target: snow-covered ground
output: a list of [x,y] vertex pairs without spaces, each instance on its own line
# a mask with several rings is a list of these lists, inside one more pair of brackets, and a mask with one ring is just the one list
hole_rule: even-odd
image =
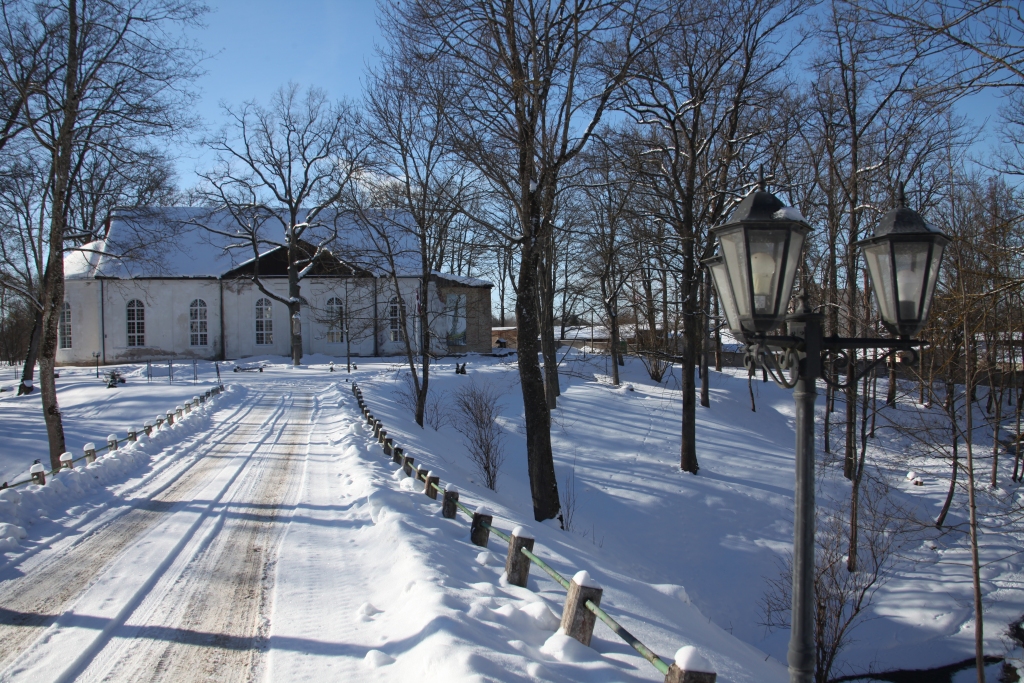
[[[698,410],[699,475],[680,473],[678,368],[660,385],[649,380],[638,362],[629,361],[621,388],[608,384],[607,358],[570,352],[564,364],[562,395],[552,421],[559,487],[576,492],[572,532],[533,522],[526,468],[522,402],[514,360],[468,356],[468,375],[455,375],[453,358],[435,364],[431,384],[441,411],[468,382],[498,387],[507,456],[495,493],[483,487],[453,426],[417,428],[403,402],[402,364],[385,359],[358,359],[355,373],[327,372],[327,358],[315,357],[294,371],[279,358],[245,360],[270,364],[264,373],[224,373],[230,391],[173,432],[138,447],[143,457],[95,487],[21,517],[26,537],[9,544],[0,574],[0,680],[129,679],[149,670],[201,678],[212,660],[224,671],[276,680],[660,680],[658,672],[599,622],[591,649],[555,634],[565,591],[534,566],[526,590],[503,581],[504,543],[493,535],[486,551],[470,544],[466,519],[443,520],[439,507],[384,457],[360,418],[347,380],[355,380],[394,440],[441,477],[442,485],[456,484],[469,506],[487,505],[501,530],[525,524],[537,539],[535,551],[565,576],[585,568],[605,589],[602,606],[666,660],[682,645],[694,645],[717,669],[720,681],[784,681],[787,631],[765,632],[758,603],[792,543],[792,396],[774,385],[755,383],[757,412],[751,412],[747,381],[740,372],[712,373],[712,408]],[[973,656],[970,559],[963,533],[918,529],[841,657],[843,673],[941,665]],[[83,368],[62,372],[59,388],[71,450],[154,416],[213,384],[213,365],[201,365],[199,385],[185,384],[147,383],[144,366],[128,367],[128,384],[108,391]],[[982,540],[986,602],[985,640],[988,654],[1004,654],[1006,623],[1024,613],[1020,524],[991,519]],[[883,428],[868,454],[895,489],[894,497],[924,519],[935,516],[949,483],[943,463],[922,457],[907,462],[902,441]],[[3,478],[15,477],[46,453],[37,398],[1,394],[1,436],[24,439],[0,461]],[[822,467],[818,493],[824,502],[848,495],[835,463]],[[983,514],[993,514],[999,503],[982,495]],[[1006,474],[1000,496],[1019,496]],[[905,479],[908,466],[922,476],[923,487]],[[66,585],[60,591],[24,588],[31,585]],[[949,521],[963,521],[958,506]]]

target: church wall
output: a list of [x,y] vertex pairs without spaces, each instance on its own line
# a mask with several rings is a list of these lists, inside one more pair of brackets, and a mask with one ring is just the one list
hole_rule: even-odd
[[[145,280],[73,279],[66,282],[66,298],[72,312],[72,348],[58,350],[57,364],[94,364],[93,352],[101,352],[101,362],[111,363],[174,359],[232,359],[266,355],[290,356],[290,321],[286,305],[272,299],[272,344],[256,345],[256,301],[266,296],[248,280],[224,280],[192,278],[170,278]],[[459,287],[439,288],[431,281],[425,303],[432,312],[432,344],[435,353],[490,352],[489,291],[485,288]],[[347,311],[352,356],[405,355],[405,343],[400,340],[392,341],[389,304],[394,292],[393,281],[365,279],[348,280]],[[346,299],[346,280],[325,278],[304,280],[301,294],[307,302],[302,311],[304,354],[317,353],[339,358],[345,357],[346,343],[329,341],[328,298]],[[445,309],[445,295],[456,290],[467,297],[467,345],[451,348],[447,346],[448,319]],[[191,346],[189,306],[195,299],[205,300],[207,316],[207,344],[202,346]],[[128,347],[127,303],[136,299],[144,304],[144,345]],[[399,283],[407,311],[406,334],[418,345],[414,321],[418,280],[404,277]],[[287,296],[286,278],[267,278],[264,286],[283,297]],[[221,297],[223,291],[223,343],[222,347]],[[101,346],[101,328],[106,342]]]
[[[64,364],[94,363],[93,352],[100,351],[102,361],[109,363],[180,358],[216,359],[220,356],[219,315],[219,283],[214,279],[201,279],[110,280],[67,280],[65,300],[72,306],[72,348],[58,350],[57,362]],[[191,342],[189,312],[190,304],[197,299],[206,302],[207,322],[206,344],[193,346]],[[127,304],[134,299],[143,303],[143,345],[128,347]]]

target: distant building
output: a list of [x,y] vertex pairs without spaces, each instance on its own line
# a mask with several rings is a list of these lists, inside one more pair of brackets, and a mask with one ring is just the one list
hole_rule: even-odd
[[[230,218],[226,213],[194,208],[161,208],[114,215],[104,238],[65,256],[66,289],[64,308],[58,329],[58,364],[92,364],[98,355],[101,364],[174,358],[234,359],[263,354],[291,355],[291,326],[287,306],[262,292],[250,277],[257,271],[266,290],[288,299],[287,260],[283,247],[264,248],[256,257],[250,243],[230,236]],[[438,355],[469,352],[490,352],[490,283],[477,279],[434,272],[424,287],[409,253],[395,262],[406,264],[396,278],[375,263],[354,235],[354,225],[340,231],[345,239],[316,255],[301,283],[301,330],[304,354],[372,356],[404,354],[407,335],[418,353],[419,338],[414,309],[424,305],[431,314],[431,353]],[[317,253],[313,246],[303,242],[308,257]],[[351,244],[353,254],[335,253]],[[221,234],[202,228],[212,222]]]

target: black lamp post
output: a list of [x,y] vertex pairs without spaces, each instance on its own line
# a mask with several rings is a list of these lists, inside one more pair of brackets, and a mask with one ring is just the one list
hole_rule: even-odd
[[[804,293],[799,298],[796,311],[786,315],[806,233],[811,229],[798,212],[761,187],[745,197],[727,223],[710,231],[719,241],[720,253],[703,263],[709,268],[731,332],[746,344],[745,365],[762,368],[779,386],[794,388],[796,440],[795,451],[796,470],[791,635],[788,656],[791,683],[812,683],[815,669],[814,616],[814,534],[815,502],[814,479],[814,412],[818,378],[832,383],[822,371],[824,358],[845,359],[848,350],[874,348],[889,350],[880,358],[858,372],[855,365],[848,368],[845,388],[900,351],[912,351],[923,343],[908,338],[924,328],[947,237],[924,222],[917,213],[903,206],[885,215],[873,237],[858,243],[864,251],[884,325],[901,339],[824,337],[822,330],[823,315],[812,312]],[[766,336],[784,322],[789,322],[789,336]]]

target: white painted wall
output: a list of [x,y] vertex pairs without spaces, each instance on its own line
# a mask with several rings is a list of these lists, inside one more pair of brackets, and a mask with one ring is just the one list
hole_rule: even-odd
[[[66,299],[72,310],[72,348],[58,350],[58,364],[93,364],[93,351],[101,351],[103,363],[181,358],[243,358],[256,355],[290,355],[290,321],[286,305],[272,299],[273,344],[256,345],[255,303],[265,296],[250,280],[221,281],[216,279],[179,278],[175,279],[123,280],[70,279],[66,284]],[[405,355],[405,342],[390,340],[389,302],[395,291],[393,282],[386,280],[311,279],[303,281],[302,296],[308,303],[302,309],[304,353],[320,353],[341,358],[346,352],[345,342],[329,343],[326,316],[326,301],[333,296],[346,301],[352,356]],[[134,298],[145,304],[145,346],[127,347],[126,306]],[[207,346],[190,345],[189,305],[197,298],[207,302]],[[404,277],[398,283],[406,304],[408,320],[406,330],[416,349],[418,343],[413,320],[418,280]],[[447,327],[442,304],[431,282],[424,303],[432,312],[435,339],[443,339]],[[271,292],[287,298],[286,278],[266,278],[264,284]],[[442,344],[435,351],[445,352]]]

